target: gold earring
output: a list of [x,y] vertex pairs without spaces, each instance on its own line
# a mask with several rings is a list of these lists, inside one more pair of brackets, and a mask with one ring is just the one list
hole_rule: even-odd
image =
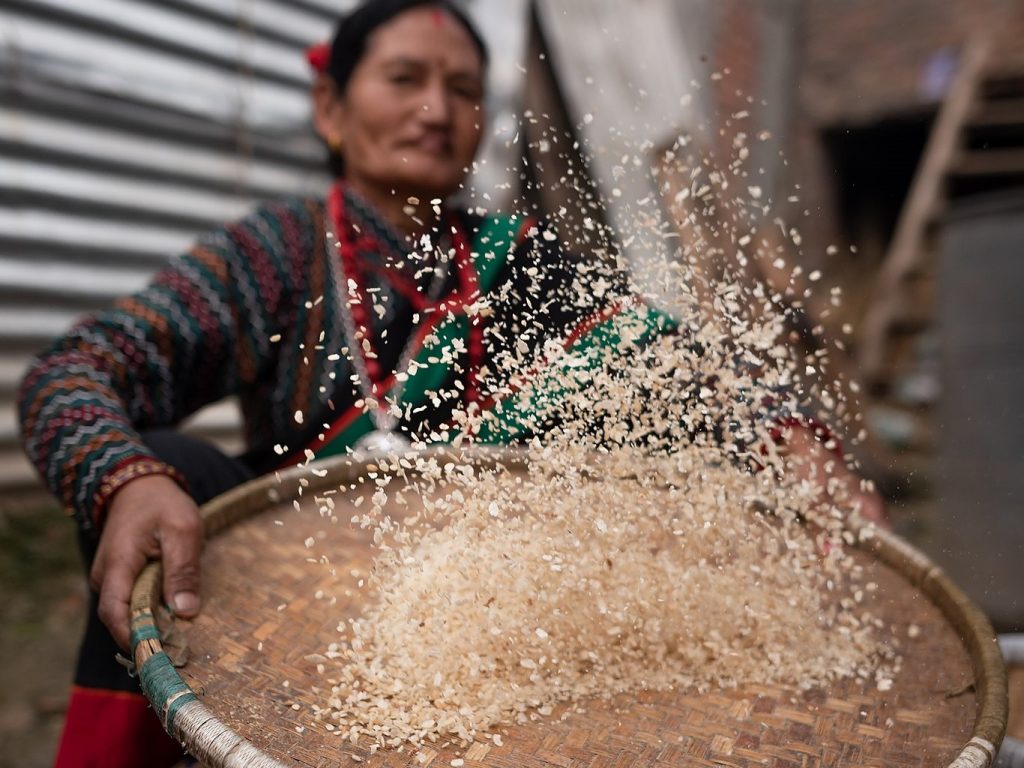
[[332,153],[336,154],[340,154],[343,145],[341,137],[336,134],[332,134],[328,139],[327,143]]

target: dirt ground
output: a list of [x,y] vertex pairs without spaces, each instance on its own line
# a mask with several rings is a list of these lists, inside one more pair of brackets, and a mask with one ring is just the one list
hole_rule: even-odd
[[66,518],[51,499],[40,492],[0,498],[0,656],[3,660],[4,684],[0,689],[0,768],[42,768],[52,765],[63,717],[86,606],[86,591],[72,522]]

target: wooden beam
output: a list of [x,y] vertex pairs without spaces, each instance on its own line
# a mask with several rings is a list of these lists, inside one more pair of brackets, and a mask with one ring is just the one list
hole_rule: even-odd
[[1024,147],[1013,148],[991,149],[966,151],[958,153],[950,169],[950,174],[958,177],[1003,176],[1024,175]]
[[1015,98],[996,101],[991,101],[979,106],[970,120],[970,128],[982,128],[1024,127],[1024,98]]

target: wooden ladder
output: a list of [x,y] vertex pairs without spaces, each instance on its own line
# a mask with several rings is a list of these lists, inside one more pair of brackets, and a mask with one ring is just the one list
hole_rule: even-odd
[[[1005,56],[996,36],[984,32],[971,39],[964,52],[961,66],[938,113],[896,228],[893,240],[880,268],[855,352],[861,376],[868,387],[871,408],[883,418],[900,419],[909,427],[907,443],[898,446],[903,452],[897,472],[925,476],[935,449],[934,400],[939,397],[936,352],[927,345],[935,346],[935,292],[937,280],[937,223],[953,201],[1024,184],[1024,65]],[[933,369],[928,371],[927,358],[932,357]]]

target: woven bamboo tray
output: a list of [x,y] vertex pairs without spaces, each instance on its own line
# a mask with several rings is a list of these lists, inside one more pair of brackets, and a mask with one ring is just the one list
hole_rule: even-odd
[[[208,543],[203,559],[203,612],[197,620],[163,627],[158,563],[150,565],[138,578],[132,598],[133,655],[144,690],[168,731],[204,764],[217,768],[276,766],[449,766],[456,758],[471,767],[678,766],[948,766],[982,768],[989,766],[1005,732],[1007,713],[1006,674],[992,628],[982,613],[925,557],[894,536],[882,533],[857,555],[879,588],[865,599],[870,610],[885,621],[887,636],[902,638],[903,667],[887,693],[851,680],[807,693],[781,687],[752,685],[700,695],[689,691],[646,691],[588,703],[583,714],[545,718],[525,726],[502,726],[503,746],[482,743],[425,750],[383,750],[372,755],[367,744],[349,744],[313,720],[312,705],[322,703],[328,686],[311,658],[337,639],[338,621],[359,614],[362,594],[354,582],[368,571],[372,558],[368,534],[344,522],[334,525],[322,518],[313,503],[313,492],[346,485],[366,472],[367,461],[337,458],[250,482],[203,507]],[[341,490],[334,497],[338,519],[349,520],[352,499]],[[476,459],[516,465],[514,453],[484,452]],[[329,551],[338,576],[316,558]],[[907,640],[911,623],[921,628],[918,638]]]

